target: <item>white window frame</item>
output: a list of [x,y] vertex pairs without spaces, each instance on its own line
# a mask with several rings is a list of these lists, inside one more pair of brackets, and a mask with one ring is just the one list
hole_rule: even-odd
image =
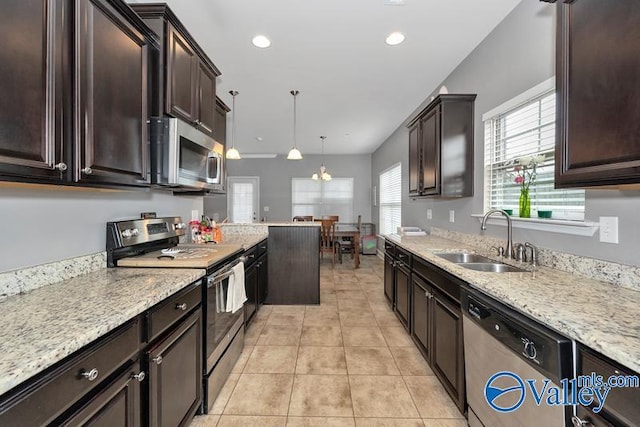
[[[397,227],[401,226],[402,218],[402,163],[398,162],[379,173],[378,186],[380,193],[378,198],[379,210],[379,231],[381,235],[396,233]],[[398,174],[400,178],[393,182],[383,182],[387,175],[391,180],[391,174]],[[389,220],[390,226],[386,228],[387,216],[390,216]],[[386,194],[387,191],[393,191],[393,194]]]
[[[315,219],[327,215],[333,215],[338,214],[340,222],[354,222],[355,180],[353,177],[333,177],[331,181],[315,180],[311,178],[292,178],[291,197],[291,214],[292,218],[296,216],[312,215]],[[327,185],[332,182],[350,182],[351,198],[344,199],[344,203],[338,202],[326,203],[326,199],[330,199],[326,191]],[[297,181],[311,184],[319,186],[319,197],[304,203],[296,202],[295,188]],[[296,210],[300,206],[307,206],[309,209]],[[333,205],[341,207],[333,210]],[[341,199],[331,199],[335,201]]]

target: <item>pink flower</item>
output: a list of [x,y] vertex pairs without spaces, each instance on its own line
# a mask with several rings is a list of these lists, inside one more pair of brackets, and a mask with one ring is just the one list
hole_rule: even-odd
[[520,165],[516,165],[514,168],[515,173],[516,172],[519,172],[521,170],[521,166]]
[[524,180],[523,176],[519,176],[521,175],[517,176],[516,175],[514,182],[517,184],[522,184]]

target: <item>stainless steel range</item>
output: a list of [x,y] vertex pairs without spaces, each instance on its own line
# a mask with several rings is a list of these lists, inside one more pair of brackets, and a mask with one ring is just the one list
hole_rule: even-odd
[[234,266],[245,259],[240,254],[244,251],[240,245],[223,245],[211,244],[205,245],[179,244],[180,237],[185,236],[186,228],[180,217],[168,217],[164,218],[141,219],[107,222],[107,267],[199,268],[208,271],[202,290],[204,332],[203,337],[203,358],[206,362],[203,367],[203,401],[201,412],[208,413],[244,347],[244,309],[234,313],[226,311],[226,299],[230,277]]

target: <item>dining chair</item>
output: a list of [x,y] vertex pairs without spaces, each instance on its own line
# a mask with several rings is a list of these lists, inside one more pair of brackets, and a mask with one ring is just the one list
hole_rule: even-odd
[[324,220],[339,221],[339,216],[337,215],[325,215],[321,218]]
[[313,216],[294,216],[293,219],[294,222],[301,222],[314,221],[314,220]]
[[332,266],[334,266],[336,261],[335,228],[335,221],[329,220],[321,220],[321,240],[320,255],[322,259],[325,253],[330,253],[332,256]]
[[[339,261],[342,264],[342,254],[351,254],[351,258],[353,259],[355,254],[355,242],[351,238],[347,238],[343,237],[336,242],[337,244],[336,252],[338,253]],[[356,227],[359,234],[361,229],[361,215],[358,215],[357,223]]]

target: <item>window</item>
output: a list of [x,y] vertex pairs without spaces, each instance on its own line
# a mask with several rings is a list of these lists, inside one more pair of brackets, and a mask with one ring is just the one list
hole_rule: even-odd
[[380,196],[379,211],[380,233],[385,234],[396,233],[397,227],[401,226],[401,198],[402,194],[401,175],[401,164],[399,163],[381,172],[379,179]]
[[354,198],[354,182],[353,178],[334,178],[330,181],[326,181],[314,180],[310,178],[292,178],[292,217],[299,216],[306,216],[310,215],[316,218],[320,218],[325,215],[338,215],[341,222],[353,222],[354,214],[353,200]]
[[552,211],[552,219],[584,220],[584,209],[585,191],[577,189],[554,189],[555,108],[556,97],[552,78],[483,116],[485,136],[485,162],[484,166],[485,176],[485,211],[492,208],[513,209],[514,216],[518,214],[518,203],[520,192],[520,185],[515,183],[514,169],[517,159],[527,156],[541,156],[542,161],[537,168],[536,178],[529,190],[532,209]]
[[227,182],[228,186],[228,214],[230,222],[235,223],[251,223],[257,220],[257,214],[259,206],[259,177],[229,177]]

